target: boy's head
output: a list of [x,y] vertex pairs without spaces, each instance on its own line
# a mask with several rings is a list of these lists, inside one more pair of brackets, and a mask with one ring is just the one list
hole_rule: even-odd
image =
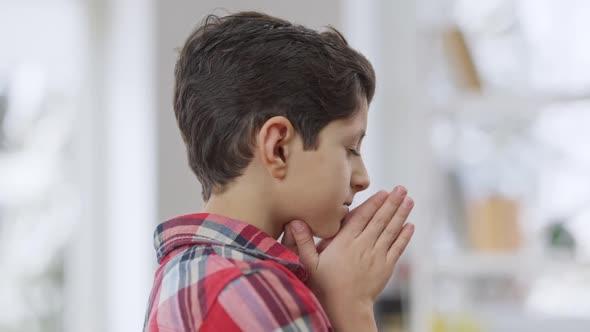
[[277,18],[254,12],[245,12],[223,17],[209,16],[200,27],[190,35],[181,51],[175,70],[174,108],[178,124],[187,147],[189,163],[202,185],[203,200],[208,201],[213,195],[220,195],[244,176],[256,176],[256,183],[272,198],[277,218],[297,218],[307,222],[318,237],[329,237],[336,233],[354,194],[368,187],[369,181],[361,156],[357,155],[366,126],[368,106],[375,91],[375,75],[371,64],[360,54],[350,48],[340,33],[333,28],[321,33]]

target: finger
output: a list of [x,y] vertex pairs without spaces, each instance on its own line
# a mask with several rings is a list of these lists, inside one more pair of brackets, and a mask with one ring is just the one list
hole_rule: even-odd
[[301,263],[303,264],[305,268],[308,272],[312,273],[317,270],[318,263],[319,261],[319,257],[312,234],[311,230],[307,224],[302,221],[298,220],[293,220],[290,224],[295,240]]
[[390,264],[395,265],[407,247],[413,235],[416,227],[412,224],[406,224],[402,229],[398,237],[394,242],[387,252],[386,261]]
[[372,243],[375,244],[377,240],[389,222],[393,217],[398,208],[407,194],[407,190],[402,186],[397,186],[388,196],[384,202],[368,224],[361,235],[362,236]]
[[386,252],[388,250],[399,235],[403,226],[407,219],[414,205],[412,198],[406,196],[392,218],[383,231],[379,236],[375,245],[375,248],[378,248]]
[[354,238],[361,234],[371,219],[388,196],[386,191],[379,191],[349,213],[345,220],[340,233],[351,236]]
[[297,254],[298,254],[298,251],[297,246],[293,232],[289,222],[289,224],[285,225],[284,230],[283,237],[281,241],[282,244],[290,250]]

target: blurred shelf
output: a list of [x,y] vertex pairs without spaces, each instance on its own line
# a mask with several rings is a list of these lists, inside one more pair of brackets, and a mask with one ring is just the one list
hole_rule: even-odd
[[434,273],[447,276],[466,277],[493,276],[497,277],[504,276],[512,276],[522,271],[522,258],[517,256],[506,254],[461,254],[454,256],[443,256],[435,257],[434,266]]
[[[528,311],[524,308],[519,306],[513,306],[512,305],[478,305],[477,309],[472,307],[461,313],[460,317],[467,317],[472,321],[478,322],[482,331],[507,332],[522,332],[526,331],[547,332],[563,331],[566,332],[587,332],[590,325],[590,316],[588,319],[557,317],[536,314]],[[452,317],[457,314],[449,314],[444,311],[438,315]]]
[[[554,119],[552,114],[562,114],[563,109],[588,109],[590,105],[590,86],[572,90],[570,86],[558,86],[551,77],[530,74],[530,63],[523,63],[526,68],[514,68],[487,60],[520,55],[522,43],[510,50],[516,54],[505,54],[514,31],[522,27],[514,26],[513,11],[500,3],[472,4],[468,2],[420,0],[417,4],[416,37],[419,48],[419,79],[425,96],[419,99],[421,117],[431,125],[431,143],[440,163],[433,167],[435,177],[452,198],[459,199],[454,182],[448,181],[448,167],[456,170],[465,165],[471,166],[496,156],[514,158],[521,165],[544,161],[539,158],[553,158],[558,152],[541,137],[539,126]],[[436,229],[423,235],[419,255],[426,258],[416,263],[411,299],[413,303],[412,332],[442,331],[446,332],[473,331],[482,332],[583,332],[590,331],[590,308],[587,304],[590,293],[590,262],[574,260],[572,255],[541,252],[536,243],[523,243],[524,249],[517,253],[480,253],[461,248],[464,243],[442,232],[450,229]],[[463,207],[451,205],[459,201],[440,202],[434,193],[430,207],[434,217],[442,210],[451,221]],[[464,45],[448,37],[457,25],[464,27],[462,19],[469,19],[479,36],[463,28]],[[479,84],[465,84],[473,82],[469,64],[471,58]],[[515,163],[486,163],[491,167],[512,167]],[[486,14],[484,22],[467,13],[467,4],[471,10],[481,18]],[[557,131],[554,136],[550,132],[546,135],[550,141],[563,134]],[[434,317],[445,321],[439,326],[431,325]],[[518,148],[529,145],[535,147],[520,154]],[[470,167],[471,172],[483,171],[484,167]],[[488,44],[476,45],[475,37]],[[507,180],[520,179],[519,173]],[[495,182],[496,176],[490,176],[488,182]],[[436,216],[429,225],[435,225],[438,220]],[[461,46],[467,46],[467,58]],[[466,234],[460,233],[456,238],[463,239]]]
[[467,253],[451,256],[442,256],[434,257],[433,274],[440,276],[446,276],[467,278],[488,277],[518,277],[537,276],[544,272],[566,271],[566,270],[590,268],[590,264],[568,260],[563,260],[544,258],[535,258],[520,254],[495,254]]
[[527,96],[507,95],[496,93],[486,93],[466,92],[461,94],[447,99],[430,102],[430,113],[433,115],[447,115],[474,116],[481,117],[482,115],[491,114],[499,116],[513,115],[518,114],[529,115],[538,113],[543,107],[554,104],[585,101],[590,102],[590,94],[566,96]]

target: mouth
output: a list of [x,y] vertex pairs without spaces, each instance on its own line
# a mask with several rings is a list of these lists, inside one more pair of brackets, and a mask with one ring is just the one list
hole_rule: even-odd
[[347,200],[344,204],[343,202],[343,206],[346,210],[346,214],[348,214],[350,211],[350,207],[352,203],[352,199],[348,201]]
[[344,203],[346,204],[343,204],[343,208],[345,209],[347,214],[350,212],[350,203],[348,204]]

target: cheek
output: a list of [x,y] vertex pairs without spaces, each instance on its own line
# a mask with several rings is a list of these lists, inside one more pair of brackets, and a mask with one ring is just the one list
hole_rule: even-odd
[[285,203],[286,209],[291,211],[293,216],[305,221],[311,228],[315,236],[326,238],[334,236],[340,228],[340,222],[347,212],[343,204],[350,195],[350,176],[351,166],[345,151],[335,149],[332,154],[320,153],[299,163],[296,172],[297,176],[289,181],[290,196]]
[[346,149],[343,148],[339,149],[334,149],[331,155],[324,158],[318,162],[319,168],[318,173],[321,173],[323,177],[332,181],[336,183],[333,184],[339,183],[344,184],[348,178],[350,174],[351,168],[350,160],[346,152]]
[[309,189],[310,199],[314,199],[317,204],[326,209],[333,208],[335,204],[341,205],[349,195],[350,177],[350,166],[347,160],[340,159],[324,160],[324,162],[318,162],[310,173],[305,182],[306,182]]
[[311,222],[309,223],[316,236],[323,238],[328,238],[334,236],[340,228],[341,220],[346,215],[347,211],[343,204],[350,194],[349,185],[349,179],[350,167],[346,161],[338,160],[334,163],[324,163],[322,169],[318,169],[310,184],[315,189],[309,192],[308,201],[308,211]]
[[348,158],[344,157],[340,157],[332,163],[330,167],[325,170],[325,178],[329,180],[329,184],[333,191],[338,192],[342,195],[345,197],[339,197],[345,199],[349,195],[349,191],[351,172],[351,166]]

